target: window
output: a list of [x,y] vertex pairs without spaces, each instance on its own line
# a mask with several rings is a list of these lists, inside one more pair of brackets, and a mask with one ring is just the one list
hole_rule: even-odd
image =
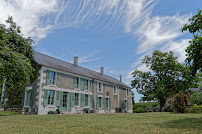
[[52,90],[48,90],[48,105],[53,105],[54,103],[54,91]]
[[126,89],[126,96],[129,96],[129,89]]
[[52,71],[50,71],[50,83],[51,85],[55,85],[55,77],[56,79],[55,75],[56,73]]
[[80,78],[76,77],[76,87],[78,90],[79,86],[79,79]]
[[26,98],[26,104],[24,105],[29,106],[30,96],[30,90],[27,90],[26,93],[27,93]]
[[75,93],[75,106],[78,106],[79,100],[79,94],[77,93]]
[[88,95],[85,95],[85,106],[88,106]]
[[79,89],[79,78],[74,76],[73,77],[73,88],[75,89]]
[[103,84],[101,82],[97,82],[97,88],[98,92],[102,92],[102,88]]
[[98,108],[101,108],[102,102],[102,97],[98,97]]
[[113,86],[114,95],[117,95],[117,87],[115,86]]
[[89,90],[89,83],[88,82],[90,81],[86,80],[86,90]]
[[63,107],[67,107],[67,93],[63,93]]
[[109,98],[106,98],[106,108],[108,111],[109,107]]

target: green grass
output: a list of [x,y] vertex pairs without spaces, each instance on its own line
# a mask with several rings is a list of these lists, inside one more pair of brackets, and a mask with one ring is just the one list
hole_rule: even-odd
[[39,133],[74,133],[91,134],[89,133],[102,134],[108,133],[111,134],[129,134],[133,133],[142,134],[154,134],[165,133],[178,134],[182,133],[193,134],[202,134],[202,114],[184,114],[164,113],[166,112],[158,113],[145,113],[123,114],[96,114],[74,115],[46,115],[42,116],[38,115],[19,115],[15,114],[13,115],[10,113],[0,112],[0,123],[1,121],[0,129],[0,133],[16,133],[14,134],[21,133],[34,133],[32,134]]

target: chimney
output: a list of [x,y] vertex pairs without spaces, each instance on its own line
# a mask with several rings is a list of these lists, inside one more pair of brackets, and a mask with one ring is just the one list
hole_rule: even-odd
[[100,69],[100,72],[103,76],[104,74],[104,69],[103,65]]
[[122,75],[120,75],[120,82],[122,82]]
[[76,65],[77,67],[78,63],[78,57],[76,55],[74,58],[74,65]]

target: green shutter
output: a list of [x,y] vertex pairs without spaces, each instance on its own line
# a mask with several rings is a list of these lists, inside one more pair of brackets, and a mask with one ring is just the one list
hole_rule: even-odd
[[89,89],[91,92],[92,88],[92,80],[90,80],[89,85]]
[[32,106],[33,104],[34,91],[35,90],[30,90],[30,95],[29,106]]
[[84,78],[80,78],[80,90],[84,89],[82,87],[82,85],[83,81],[82,83],[83,79]]
[[48,105],[48,90],[46,89],[44,89],[44,96],[43,105],[46,106]]
[[73,76],[73,89],[76,89],[76,78],[77,77]]
[[83,89],[86,90],[87,90],[86,85],[86,79],[83,79]]
[[99,101],[98,103],[99,99],[98,96],[97,98],[96,96],[96,108],[99,108]]
[[50,70],[46,70],[46,84],[49,85],[50,83]]
[[80,106],[83,107],[85,106],[85,94],[80,94]]
[[74,101],[75,97],[75,93],[69,93],[69,106],[68,111],[71,112],[72,108],[74,105],[75,99]]
[[111,99],[109,97],[109,111],[111,111]]
[[23,108],[24,104],[25,92],[25,90],[23,90],[22,93],[21,105]]
[[105,98],[102,98],[102,105],[103,109],[107,109],[105,108],[106,106],[106,102]]
[[56,91],[56,106],[60,106],[61,104],[60,105],[62,98],[62,92],[60,91]]
[[90,107],[93,108],[93,95],[90,95]]
[[128,99],[127,101],[127,112],[128,110]]
[[60,86],[59,85],[60,73],[58,71],[57,74],[56,86]]

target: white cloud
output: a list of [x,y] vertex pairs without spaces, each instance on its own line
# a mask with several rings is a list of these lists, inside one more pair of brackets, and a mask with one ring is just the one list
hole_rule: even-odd
[[32,37],[32,39],[37,40],[38,40],[46,36],[49,31],[53,28],[52,21],[48,20],[50,19],[49,17],[55,15],[53,14],[57,14],[59,6],[62,6],[56,1],[58,0],[1,0],[0,3],[0,13],[1,11],[0,18],[0,23],[5,23],[5,20],[9,17],[7,16],[11,16],[13,17],[15,22],[22,27],[22,32],[25,36],[26,37]]

